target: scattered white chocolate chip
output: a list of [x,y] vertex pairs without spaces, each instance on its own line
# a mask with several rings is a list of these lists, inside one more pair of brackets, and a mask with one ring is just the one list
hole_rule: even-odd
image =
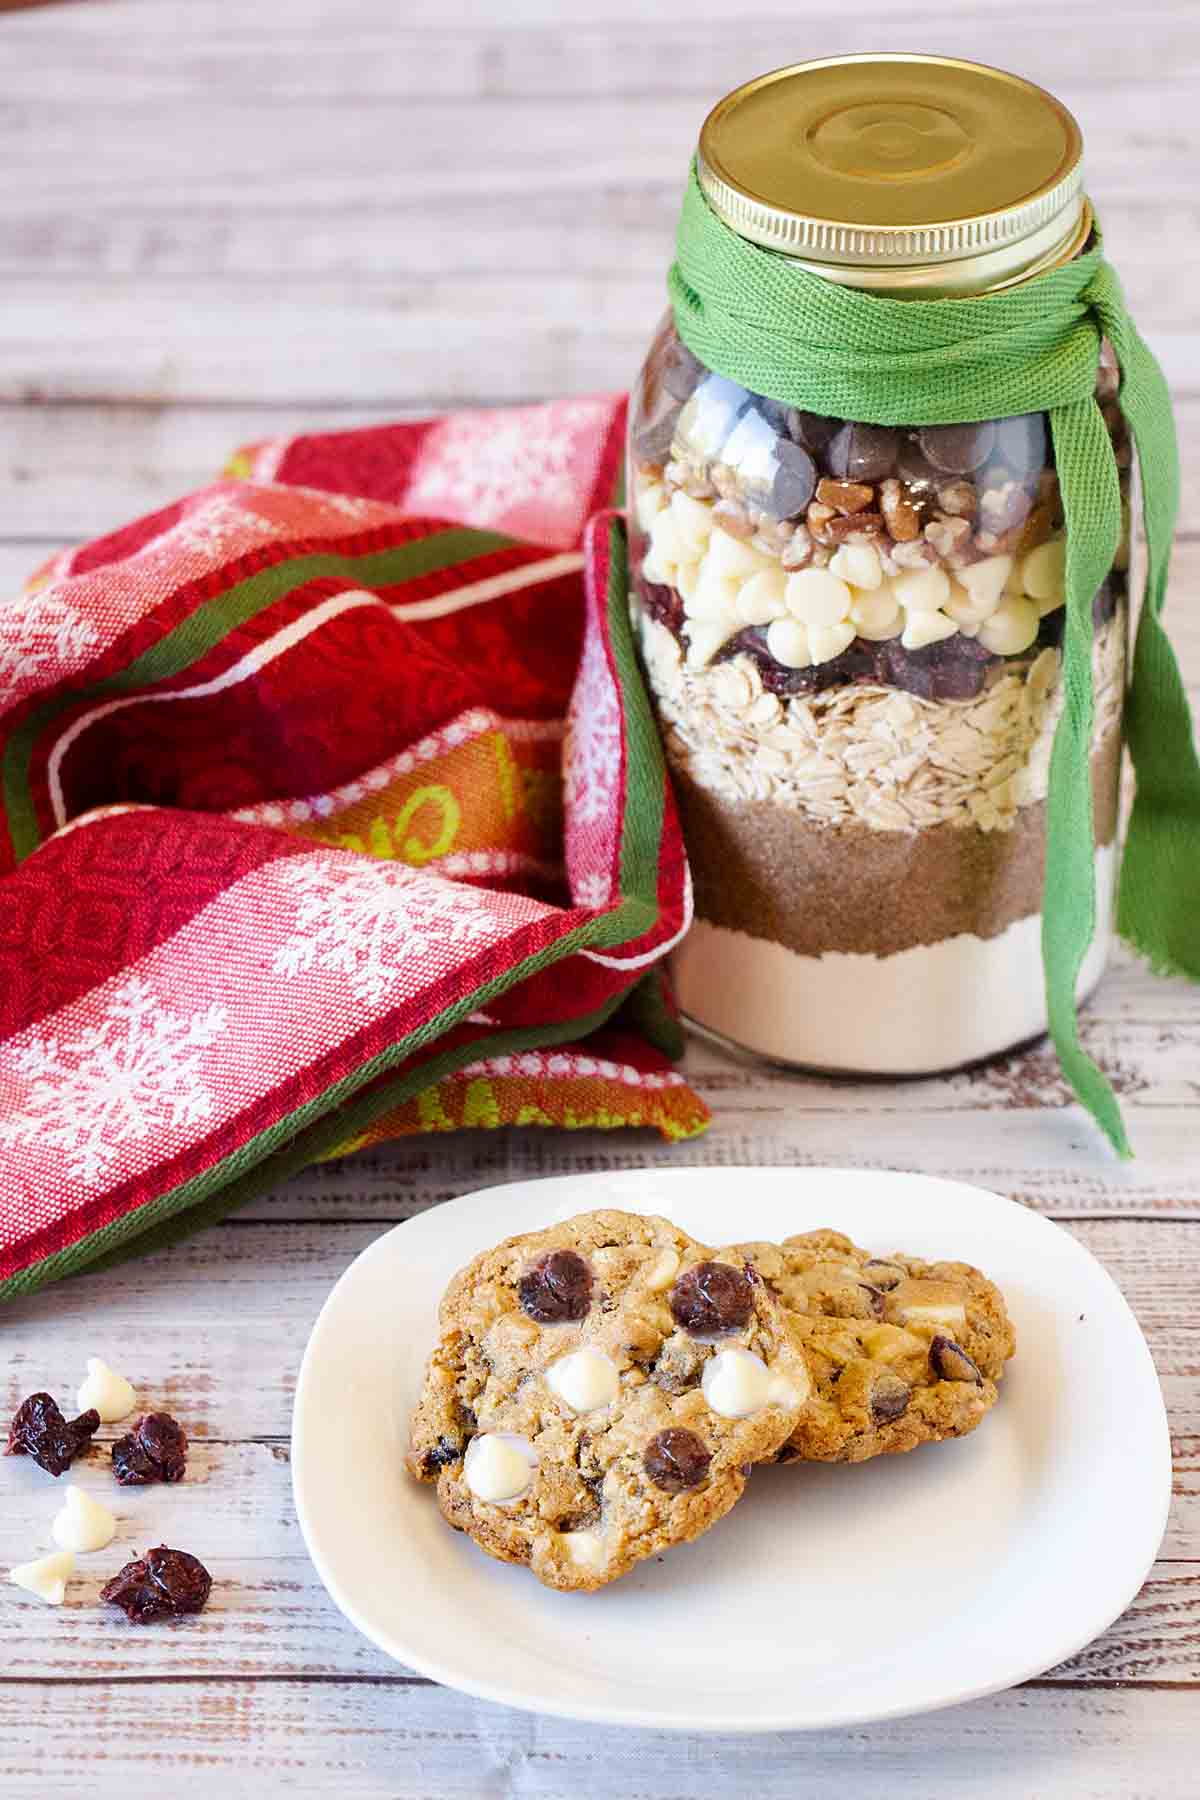
[[851,595],[848,585],[827,569],[807,568],[788,576],[785,591],[786,605],[792,616],[807,625],[833,625],[845,619],[850,611]]
[[9,1575],[10,1582],[52,1605],[61,1605],[64,1599],[66,1583],[74,1571],[75,1559],[72,1551],[62,1550],[12,1568]]
[[768,1403],[771,1384],[771,1377],[766,1365],[757,1355],[743,1348],[736,1347],[716,1353],[705,1363],[701,1380],[702,1391],[710,1408],[722,1417],[741,1418],[757,1412]]
[[580,1414],[588,1413],[610,1404],[617,1398],[620,1386],[618,1369],[610,1357],[594,1346],[585,1346],[556,1360],[545,1372],[546,1385],[573,1411]]
[[91,1357],[87,1360],[87,1376],[78,1391],[77,1402],[80,1413],[94,1408],[103,1423],[114,1423],[123,1419],[133,1411],[136,1404],[136,1395],[132,1385],[99,1358]]
[[65,1550],[77,1553],[88,1553],[104,1548],[116,1534],[116,1519],[110,1511],[75,1485],[67,1486],[63,1505],[53,1519],[51,1533],[55,1543]]
[[798,668],[809,666],[812,660],[809,650],[806,627],[798,620],[791,617],[771,622],[767,630],[767,648],[770,655],[784,667]]
[[955,622],[940,612],[913,611],[908,612],[904,629],[901,635],[901,642],[904,648],[912,650],[922,648],[956,634],[958,627]]
[[662,1250],[648,1270],[646,1276],[646,1286],[653,1292],[661,1292],[671,1285],[678,1271],[680,1259],[675,1249],[667,1248]]
[[936,612],[951,595],[950,580],[945,570],[937,564],[905,572],[895,577],[892,584],[894,596],[906,610],[927,613]]
[[481,1433],[470,1440],[464,1459],[464,1478],[469,1489],[479,1499],[492,1504],[504,1504],[520,1498],[529,1488],[537,1461],[536,1453],[528,1440],[515,1433]]
[[865,590],[874,590],[880,586],[883,578],[882,567],[878,553],[873,545],[848,543],[839,547],[828,565],[830,572],[854,587]]
[[1061,600],[1065,586],[1066,560],[1066,536],[1059,536],[1050,539],[1037,546],[1026,555],[1021,568],[1021,581],[1024,592],[1031,599],[1041,601]]
[[602,1536],[594,1530],[585,1528],[562,1534],[562,1542],[572,1560],[580,1566],[592,1572],[600,1572],[607,1564],[607,1550]]
[[1026,649],[1036,640],[1039,624],[1038,607],[1032,601],[1010,597],[1005,598],[979,629],[979,641],[994,654],[1003,655],[1017,654]]

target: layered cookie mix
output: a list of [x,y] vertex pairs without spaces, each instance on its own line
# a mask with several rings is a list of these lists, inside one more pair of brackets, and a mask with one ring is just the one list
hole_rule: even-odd
[[[688,1015],[734,1041],[785,1060],[884,1074],[950,1067],[1018,1041],[1045,1027],[1038,948],[1050,751],[1060,710],[1065,550],[1061,500],[1044,416],[906,431],[815,417],[761,398],[704,369],[666,326],[647,361],[631,421],[631,536],[635,623],[676,786],[695,884],[697,924],[676,959],[679,993]],[[1102,965],[1117,816],[1126,627],[1125,568],[1116,567],[1095,599],[1093,776],[1101,929],[1081,986],[1091,986]],[[1103,360],[1099,392],[1123,470],[1130,460],[1111,358]]]
[[782,1305],[744,1257],[708,1249],[664,1219],[602,1210],[511,1240],[475,1259],[452,1283],[440,1306],[440,1334],[412,1420],[408,1466],[417,1479],[435,1484],[444,1518],[499,1560],[526,1564],[546,1586],[591,1590],[628,1572],[641,1560],[702,1534],[740,1499],[751,1466],[775,1458],[794,1433],[810,1397],[809,1363]]
[[787,1308],[804,1346],[814,1391],[782,1453],[781,1460],[859,1461],[966,1434],[976,1427],[997,1398],[997,1385],[1014,1350],[1014,1335],[1000,1291],[977,1269],[957,1261],[929,1262],[901,1254],[878,1257],[834,1230],[820,1230],[786,1239],[782,1244],[738,1244],[731,1254],[748,1259]]

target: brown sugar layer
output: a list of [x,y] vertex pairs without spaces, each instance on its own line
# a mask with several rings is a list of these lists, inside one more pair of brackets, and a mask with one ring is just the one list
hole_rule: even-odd
[[[770,800],[736,799],[700,787],[677,766],[672,773],[694,882],[696,916],[718,926],[777,941],[797,954],[811,956],[834,952],[887,955],[964,933],[990,939],[1041,908],[1045,860],[1045,801],[1022,808],[1009,831],[991,831],[946,822],[911,832],[879,831],[855,821],[835,825],[818,823]],[[1105,735],[1091,761],[1098,844],[1112,843],[1117,825],[1121,739],[1116,728]]]

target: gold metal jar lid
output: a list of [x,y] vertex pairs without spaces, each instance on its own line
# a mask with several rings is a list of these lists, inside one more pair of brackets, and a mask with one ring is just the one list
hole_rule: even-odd
[[1072,256],[1091,231],[1091,214],[1082,191],[1082,138],[1072,114],[1044,89],[1002,70],[950,58],[897,53],[829,58],[772,71],[736,89],[713,108],[701,131],[697,169],[702,187],[717,214],[741,236],[786,255],[828,279],[902,294],[976,293],[1010,285]]

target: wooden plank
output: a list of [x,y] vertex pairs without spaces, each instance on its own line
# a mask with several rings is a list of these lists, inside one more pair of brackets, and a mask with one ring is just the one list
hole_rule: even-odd
[[[65,1607],[53,1612],[14,1594],[0,1608],[0,1654],[6,1680],[67,1680],[83,1671],[108,1678],[141,1677],[394,1675],[407,1673],[363,1639],[333,1606],[307,1556],[294,1511],[287,1445],[197,1441],[184,1484],[169,1489],[117,1490],[99,1450],[71,1476],[119,1516],[118,1536],[106,1551],[80,1558]],[[1200,1684],[1200,1561],[1162,1559],[1127,1613],[1080,1654],[1042,1679],[1056,1683]],[[121,1565],[150,1545],[163,1542],[193,1551],[209,1566],[216,1586],[204,1614],[182,1631],[134,1631],[97,1599],[100,1587]],[[3,1476],[4,1507],[0,1513],[0,1568],[38,1555],[61,1496],[49,1477],[26,1468]]]
[[[209,1228],[171,1249],[94,1276],[85,1276],[5,1306],[0,1316],[8,1353],[0,1384],[0,1418],[8,1417],[24,1394],[42,1388],[67,1398],[81,1380],[87,1355],[102,1355],[135,1382],[144,1403],[177,1413],[198,1444],[287,1440],[298,1364],[313,1321],[335,1279],[379,1233],[384,1218],[343,1223],[337,1215],[360,1214],[361,1171],[349,1164],[332,1177],[322,1220],[284,1223],[293,1202],[287,1193],[260,1207],[266,1216]],[[1162,1554],[1168,1558],[1200,1558],[1200,1393],[1196,1381],[1196,1292],[1200,1290],[1200,1224],[1174,1218],[1157,1221],[1073,1219],[1070,1230],[1106,1265],[1137,1313],[1156,1360],[1176,1435],[1176,1501]],[[421,1150],[426,1184],[405,1186],[401,1164],[390,1186],[391,1217],[405,1217],[472,1182],[456,1183],[441,1154],[452,1138]],[[27,1532],[37,1532],[49,1485],[42,1472],[21,1459],[0,1460],[0,1494],[26,1508]],[[546,1134],[546,1153],[555,1146],[556,1168],[589,1166],[556,1134]],[[474,1186],[505,1178],[503,1165],[477,1169]]]
[[256,1795],[279,1788],[300,1796],[337,1793],[341,1800],[599,1800],[677,1800],[681,1794],[751,1793],[763,1800],[823,1800],[843,1792],[859,1800],[1032,1800],[1194,1800],[1195,1698],[1144,1690],[1084,1692],[1023,1689],[941,1713],[873,1727],[801,1736],[782,1733],[745,1738],[605,1730],[502,1709],[433,1687],[379,1687],[369,1682],[116,1682],[100,1679],[73,1685],[0,1685],[0,1766],[7,1800],[44,1800],[50,1770],[85,1786],[89,1800],[123,1800],[149,1783],[174,1795]]
[[[227,406],[202,405],[0,404],[0,555],[10,537],[47,539],[54,549],[64,540],[97,535],[215,479],[238,444],[279,436],[386,423],[406,414],[434,411],[434,404],[318,406],[253,404],[249,399]],[[1200,467],[1200,393],[1177,396],[1176,409],[1184,468]],[[1200,591],[1200,553],[1181,544],[1174,572],[1176,592]],[[1180,526],[1185,536],[1200,536],[1200,487],[1185,483]],[[1198,634],[1196,670],[1200,679],[1200,638]],[[480,365],[476,372],[482,381],[488,372]],[[463,354],[475,354],[466,342]]]

